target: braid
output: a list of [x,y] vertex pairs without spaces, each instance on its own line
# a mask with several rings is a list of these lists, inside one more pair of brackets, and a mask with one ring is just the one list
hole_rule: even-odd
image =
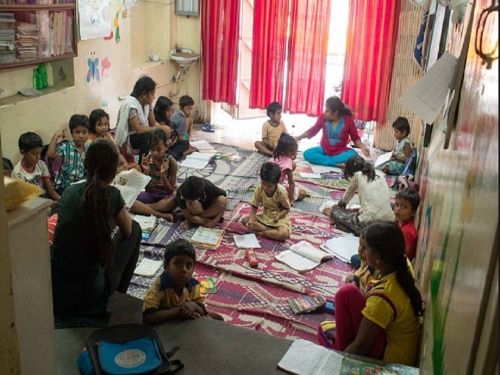
[[422,300],[421,295],[415,284],[415,281],[408,268],[406,256],[403,256],[398,262],[398,268],[396,268],[396,277],[400,285],[403,289],[410,299],[414,312],[416,316],[422,316],[423,313],[422,308]]

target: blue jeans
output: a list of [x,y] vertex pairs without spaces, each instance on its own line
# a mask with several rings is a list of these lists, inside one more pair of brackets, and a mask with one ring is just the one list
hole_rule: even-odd
[[317,146],[306,150],[303,155],[305,160],[313,164],[323,165],[335,167],[339,164],[344,164],[352,157],[357,155],[356,151],[352,149],[347,150],[339,154],[330,156],[326,154],[323,150],[321,146]]

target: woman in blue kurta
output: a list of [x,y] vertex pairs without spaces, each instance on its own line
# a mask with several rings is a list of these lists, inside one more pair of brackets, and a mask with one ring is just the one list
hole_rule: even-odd
[[326,100],[324,114],[318,117],[316,124],[305,132],[296,138],[298,141],[304,138],[311,138],[315,135],[322,129],[323,131],[320,146],[314,147],[309,149],[304,152],[304,158],[311,163],[329,166],[336,166],[340,164],[344,164],[353,156],[357,155],[357,152],[351,148],[347,147],[349,137],[356,147],[360,148],[365,155],[369,156],[369,150],[367,146],[362,143],[355,127],[351,112],[338,97],[331,97]]

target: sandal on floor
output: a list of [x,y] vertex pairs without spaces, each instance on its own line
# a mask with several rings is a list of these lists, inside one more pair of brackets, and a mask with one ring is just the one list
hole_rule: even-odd
[[201,130],[203,131],[212,133],[215,132],[215,131],[210,123],[205,123],[204,125],[203,123]]

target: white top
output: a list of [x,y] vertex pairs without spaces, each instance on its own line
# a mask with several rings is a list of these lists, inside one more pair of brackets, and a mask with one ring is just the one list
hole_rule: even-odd
[[359,216],[358,218],[361,223],[368,223],[374,221],[394,221],[395,219],[390,203],[390,190],[384,178],[382,178],[377,175],[374,180],[368,181],[367,177],[360,171],[354,174],[350,181],[350,183],[342,199],[343,202],[348,203],[357,191],[359,197],[360,205]]
[[40,159],[31,171],[26,170],[22,164],[22,160],[16,164],[13,170],[12,177],[40,187],[40,188],[44,189],[43,183],[43,179],[46,178],[50,179],[50,174],[47,166],[45,162]]

